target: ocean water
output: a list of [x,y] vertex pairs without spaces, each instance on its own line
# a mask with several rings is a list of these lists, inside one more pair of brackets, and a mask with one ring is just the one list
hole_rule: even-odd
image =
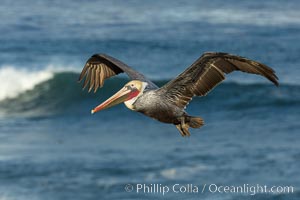
[[[191,1],[82,1],[72,0],[18,1],[2,0],[0,9],[0,200],[125,199],[190,199],[229,200],[248,199],[265,200],[300,199],[300,122],[300,57],[300,2],[295,0],[279,1],[237,1],[233,0]],[[130,111],[122,105],[91,115],[90,110],[120,89],[128,80],[124,74],[106,81],[105,86],[95,94],[84,92],[76,81],[85,62],[92,54],[102,52],[118,58],[155,81],[158,85],[162,85],[184,70],[205,51],[222,51],[247,57],[264,63],[276,70],[280,83],[278,88],[265,79],[252,75],[238,73],[230,74],[227,80],[203,98],[194,98],[187,109],[190,114],[204,118],[205,126],[200,129],[191,129],[191,138],[182,138],[174,126],[157,122],[138,113]],[[291,185],[292,191],[266,192],[252,190],[258,186],[282,188]],[[221,186],[249,188],[241,192],[224,192]],[[162,188],[170,190],[163,194]],[[216,185],[220,191],[214,191]]]

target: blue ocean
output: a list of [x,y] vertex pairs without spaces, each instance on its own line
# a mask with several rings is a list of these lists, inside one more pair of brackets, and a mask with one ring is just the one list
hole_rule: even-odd
[[[300,200],[300,35],[300,4],[298,0],[275,1],[198,0],[184,1],[179,0],[163,1],[114,0],[110,1],[48,0],[40,1],[2,0],[0,9],[0,200],[47,200],[152,199],[257,200]],[[205,124],[201,129],[191,129],[191,136],[184,139],[173,125],[161,123],[129,110],[122,104],[92,115],[90,110],[118,91],[128,80],[124,74],[107,80],[103,88],[96,93],[89,93],[77,82],[79,74],[87,59],[95,53],[105,53],[117,58],[144,74],[160,86],[176,77],[206,51],[226,52],[246,57],[263,63],[273,68],[279,78],[280,86],[276,87],[265,78],[236,72],[227,76],[226,80],[205,97],[194,98],[186,109],[190,114],[204,118]]]

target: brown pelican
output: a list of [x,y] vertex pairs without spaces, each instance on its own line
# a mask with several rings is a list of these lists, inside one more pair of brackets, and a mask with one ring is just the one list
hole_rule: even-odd
[[242,57],[226,53],[209,52],[205,53],[183,72],[175,78],[160,88],[140,73],[134,70],[122,62],[110,56],[103,54],[96,54],[89,58],[82,71],[79,78],[79,82],[85,78],[83,89],[89,85],[89,92],[94,88],[95,93],[98,88],[103,86],[104,80],[121,73],[125,72],[132,80],[125,85],[122,89],[104,102],[96,107],[91,112],[92,114],[101,110],[111,107],[120,103],[124,102],[127,108],[144,114],[161,122],[174,124],[180,132],[182,136],[190,136],[189,127],[198,128],[204,125],[202,118],[188,115],[185,109],[194,96],[204,96],[217,85],[225,79],[225,75],[234,71],[240,71],[260,75],[265,77],[278,86],[278,79],[273,69],[261,63]]

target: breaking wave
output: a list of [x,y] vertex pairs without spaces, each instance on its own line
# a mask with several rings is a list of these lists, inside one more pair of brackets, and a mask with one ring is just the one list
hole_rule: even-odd
[[[31,116],[50,115],[64,113],[70,113],[85,111],[91,109],[91,105],[96,104],[108,97],[121,88],[128,80],[127,78],[120,76],[107,80],[104,87],[95,94],[86,91],[82,91],[81,84],[76,83],[80,73],[69,71],[57,71],[46,69],[47,70],[29,72],[25,70],[17,70],[11,67],[7,67],[0,70],[0,77],[2,81],[0,93],[0,115],[5,117],[14,115],[23,116]],[[208,107],[212,102],[215,107],[222,106],[223,109],[227,107],[231,109],[235,109],[248,108],[262,106],[291,106],[300,105],[300,85],[281,84],[279,88],[274,87],[272,84],[266,81],[265,83],[244,83],[226,82],[217,87],[209,94],[204,98],[195,98],[193,101],[201,103],[202,109]],[[154,81],[159,86],[165,84],[168,80],[163,79]]]
[[40,83],[50,79],[53,78],[53,73],[48,70],[37,71],[33,72],[32,71],[28,71],[25,69],[15,69],[14,67],[8,66],[6,67],[1,68],[0,73],[1,86],[0,91],[0,101],[9,98],[14,98],[18,96],[20,94],[28,90],[32,90],[36,85]]

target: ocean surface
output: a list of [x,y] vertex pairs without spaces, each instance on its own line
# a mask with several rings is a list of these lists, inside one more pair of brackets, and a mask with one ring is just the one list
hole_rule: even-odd
[[[243,199],[268,200],[300,200],[300,15],[300,4],[298,0],[277,1],[269,0],[238,1],[234,0],[188,1],[127,1],[31,0],[1,0],[0,9],[0,200],[32,200],[171,199],[238,200]],[[122,104],[92,115],[90,110],[120,89],[128,80],[124,74],[106,81],[105,86],[95,94],[83,91],[77,81],[80,72],[87,59],[94,53],[106,53],[119,59],[143,73],[159,85],[162,85],[180,73],[206,51],[226,52],[243,56],[262,62],[276,70],[280,83],[278,88],[266,79],[253,75],[238,73],[228,75],[226,80],[204,98],[194,98],[187,109],[190,114],[204,118],[205,126],[200,129],[191,129],[191,138],[182,138],[175,126],[161,123],[129,110]],[[253,191],[258,185],[267,187],[268,191]],[[237,192],[231,190],[238,186],[249,189]],[[278,192],[269,191],[272,186],[279,188]],[[285,186],[293,187],[292,191],[283,190]],[[230,192],[221,189],[227,186],[231,188]],[[163,194],[162,188],[170,190]]]

